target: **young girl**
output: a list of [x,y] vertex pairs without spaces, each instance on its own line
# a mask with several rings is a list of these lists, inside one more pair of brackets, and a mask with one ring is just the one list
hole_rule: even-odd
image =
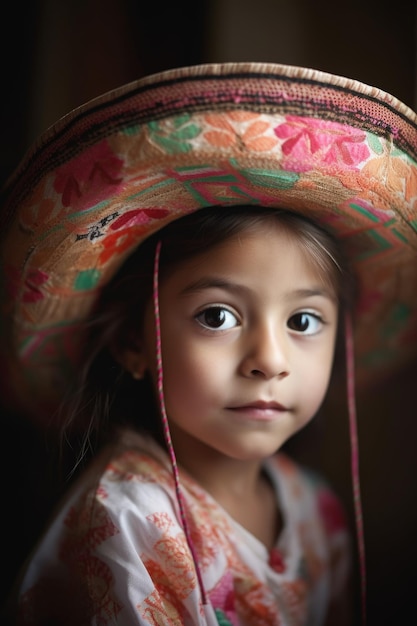
[[[10,223],[2,244],[10,307],[4,340],[10,403],[42,420],[53,414],[65,430],[81,435],[82,453],[91,444],[98,452],[77,479],[30,559],[18,587],[17,624],[349,624],[350,542],[341,506],[327,484],[277,451],[318,412],[330,382],[337,341],[353,297],[346,251],[361,293],[354,312],[358,381],[385,374],[414,355],[416,320],[416,235],[411,226],[417,217],[416,116],[391,96],[355,82],[308,70],[271,65],[225,65],[181,69],[150,77],[94,101],[57,124],[22,165],[10,187],[7,205]],[[352,405],[352,333],[346,324],[350,409]],[[393,303],[402,309],[401,325],[394,324]],[[358,493],[357,467],[354,462],[355,497]]]

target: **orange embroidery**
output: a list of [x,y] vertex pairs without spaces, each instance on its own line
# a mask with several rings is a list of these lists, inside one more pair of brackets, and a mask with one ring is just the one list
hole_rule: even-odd
[[180,620],[180,616],[176,608],[169,604],[166,598],[166,596],[163,602],[159,594],[156,590],[146,598],[144,602],[137,607],[140,613],[141,617],[145,618],[148,623],[153,626],[182,626],[183,622]]
[[[223,148],[230,148],[236,145],[243,144],[250,148],[251,150],[260,152],[272,150],[278,143],[277,137],[266,135],[270,129],[270,124],[258,114],[244,114],[244,112],[236,112],[233,114],[223,115],[209,115],[205,117],[205,121],[209,123],[215,130],[209,130],[204,133],[204,137],[210,145]],[[241,125],[246,122],[246,126]]]

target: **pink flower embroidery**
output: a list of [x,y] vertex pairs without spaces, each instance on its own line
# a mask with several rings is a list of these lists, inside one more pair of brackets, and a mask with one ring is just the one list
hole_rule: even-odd
[[[49,275],[40,270],[31,270],[28,273],[24,281],[24,287],[21,299],[23,303],[33,303],[43,299],[44,296],[40,288],[48,279]],[[18,297],[21,274],[13,267],[8,265],[7,272],[8,277],[7,286],[7,290],[10,296],[14,299]]]
[[318,495],[318,502],[322,519],[323,519],[325,527],[328,533],[331,534],[335,533],[346,528],[346,520],[344,511],[338,499],[329,491],[322,489]]
[[35,302],[40,300],[44,298],[44,294],[42,292],[39,288],[42,285],[48,280],[48,275],[40,270],[35,270],[30,272],[25,282],[26,289],[23,298],[23,302]]
[[106,236],[102,241],[103,250],[100,255],[98,263],[105,264],[113,255],[120,254],[134,246],[147,229],[146,225],[152,220],[161,219],[169,213],[168,209],[149,208],[147,209],[137,209],[128,211],[112,222],[110,229],[111,233]]
[[54,185],[55,190],[61,195],[63,205],[77,210],[77,206],[82,206],[84,210],[95,205],[116,193],[118,187],[124,179],[119,175],[124,162],[114,154],[106,141],[102,141],[86,150],[79,156],[57,169]]
[[216,586],[210,593],[210,600],[212,605],[215,610],[218,617],[221,616],[224,621],[226,617],[232,626],[237,626],[238,622],[235,605],[235,595],[233,577],[230,572],[226,572],[225,574]]
[[286,568],[285,562],[281,553],[278,549],[274,547],[270,552],[269,557],[269,564],[272,569],[277,572],[280,573],[284,572]]
[[160,219],[168,215],[169,213],[168,209],[148,208],[143,209],[137,209],[128,211],[123,214],[112,222],[110,229],[114,231],[121,229],[148,223],[152,219]]
[[354,169],[369,157],[370,152],[366,142],[366,135],[363,131],[338,123],[294,116],[287,116],[285,122],[274,129],[276,136],[282,140],[282,148],[284,167],[296,171],[308,171],[323,163],[333,167],[345,169]]

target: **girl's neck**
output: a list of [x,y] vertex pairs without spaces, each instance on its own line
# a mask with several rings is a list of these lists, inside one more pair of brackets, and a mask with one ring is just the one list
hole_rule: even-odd
[[218,504],[237,522],[261,542],[269,549],[275,545],[282,527],[282,521],[276,493],[268,478],[262,469],[262,461],[244,461],[227,457],[216,451],[194,442],[193,446],[175,446],[178,465],[205,489]]
[[211,470],[206,475],[201,477],[198,481],[227,513],[238,523],[261,542],[269,550],[275,546],[282,528],[282,518],[276,492],[267,476],[259,464],[229,460],[229,462],[217,463],[215,471]]
[[180,437],[176,437],[175,426],[170,429],[177,462],[184,470],[218,501],[222,500],[222,493],[234,494],[238,497],[252,493],[257,490],[262,470],[262,460],[242,460],[229,457],[182,432]]
[[262,474],[262,467],[260,461],[252,462],[226,458],[220,455],[212,455],[203,459],[201,454],[197,462],[187,459],[177,459],[180,466],[189,474],[207,491],[220,503],[226,498],[241,498],[257,492]]

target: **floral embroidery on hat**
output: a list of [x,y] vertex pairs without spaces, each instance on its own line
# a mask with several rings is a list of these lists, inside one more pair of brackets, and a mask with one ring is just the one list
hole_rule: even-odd
[[55,191],[61,196],[63,207],[70,207],[74,211],[79,207],[85,210],[99,203],[115,193],[116,189],[122,182],[121,170],[124,162],[114,154],[105,140],[88,148],[76,158],[57,168],[54,184]]
[[366,134],[356,128],[330,121],[292,116],[287,116],[286,121],[274,129],[275,135],[282,140],[282,149],[285,167],[300,172],[318,168],[319,164],[325,164],[331,167],[355,168],[369,157],[370,152],[366,142]]

